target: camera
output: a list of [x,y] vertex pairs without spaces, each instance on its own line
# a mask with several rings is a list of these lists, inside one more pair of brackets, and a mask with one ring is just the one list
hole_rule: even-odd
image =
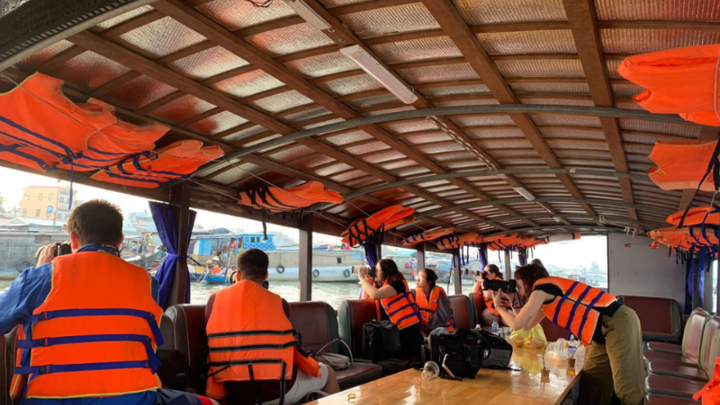
[[[58,257],[64,255],[71,254],[72,252],[71,244],[68,242],[61,243],[56,243],[54,246],[54,257]],[[41,252],[44,248],[44,246],[38,249],[35,255],[35,263],[39,260]]]
[[352,266],[351,272],[354,274],[358,274],[359,270],[361,267],[365,267],[367,269],[367,273],[369,277],[375,278],[376,273],[376,269],[374,267],[364,266]]
[[511,280],[507,281],[503,280],[489,280],[485,279],[483,282],[483,290],[501,291],[505,293],[516,293],[516,284],[517,286],[516,280]]

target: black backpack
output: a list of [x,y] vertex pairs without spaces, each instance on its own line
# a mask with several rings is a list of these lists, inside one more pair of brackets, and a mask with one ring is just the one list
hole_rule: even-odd
[[387,320],[378,323],[375,319],[369,323],[363,324],[363,347],[362,352],[363,358],[370,360],[374,362],[396,356],[401,349],[400,337],[397,325]]
[[513,346],[505,340],[489,332],[482,330],[472,330],[471,332],[475,334],[481,343],[484,352],[483,359],[483,367],[495,369],[508,369],[512,356],[513,350]]
[[479,337],[469,330],[458,330],[453,334],[447,334],[433,335],[428,338],[428,344],[431,360],[438,364],[440,371],[440,376],[446,378],[469,378],[473,379],[483,365],[483,349]]

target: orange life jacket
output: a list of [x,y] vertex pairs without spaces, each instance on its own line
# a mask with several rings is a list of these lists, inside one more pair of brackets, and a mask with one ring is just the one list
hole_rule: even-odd
[[[483,299],[485,302],[486,306],[491,314],[495,316],[499,316],[499,313],[494,303],[492,296],[488,297],[486,297],[484,293],[483,295]],[[503,306],[506,310],[511,308],[512,306],[506,298],[503,298],[502,301]]]
[[715,231],[716,227],[712,226],[702,227],[698,226],[678,228],[673,227],[654,230],[648,232],[647,235],[658,243],[670,247],[678,248],[682,250],[690,250],[694,247],[717,246],[719,241]]
[[[720,224],[720,210],[718,207],[708,206],[703,207],[694,207],[689,209],[685,218],[684,225],[687,226],[706,224],[711,224],[716,225]],[[678,226],[685,212],[686,211],[680,211],[669,216],[666,221],[671,224]]]
[[361,245],[365,241],[370,239],[377,233],[391,230],[399,226],[414,220],[413,214],[416,212],[413,208],[405,207],[401,204],[397,204],[385,208],[369,216],[353,222],[348,227],[342,234],[342,242],[354,247]]
[[160,364],[155,352],[156,344],[163,344],[159,326],[163,310],[153,301],[150,276],[144,269],[126,262],[113,254],[100,252],[82,252],[55,258],[53,262],[52,288],[44,303],[34,310],[31,316],[22,320],[18,336],[17,365],[10,392],[12,397],[19,398],[25,388],[27,398],[72,398],[113,396],[159,389],[163,387],[155,373]]
[[426,231],[409,237],[403,240],[402,243],[405,246],[412,246],[418,243],[426,241],[431,241],[451,234],[454,232],[454,228],[441,228],[436,230]]
[[[657,166],[649,169],[648,174],[651,180],[663,190],[696,189],[707,170],[708,164],[717,145],[717,140],[711,141],[699,141],[671,142],[657,141],[649,157]],[[713,176],[707,176],[699,190],[708,191],[715,191]]]
[[618,68],[618,72],[626,79],[647,89],[633,97],[633,100],[647,110],[654,113],[675,113],[687,120],[707,125],[719,126],[720,122],[714,112],[715,99],[717,95],[715,87],[717,78],[717,63],[720,45],[714,44],[679,48],[631,56],[625,59]]
[[[414,293],[409,288],[407,282],[403,280],[405,286],[406,292],[387,298],[376,301],[377,320],[381,320],[381,310],[384,309],[388,316],[391,322],[397,325],[399,330],[421,323],[421,316],[415,301]],[[389,281],[385,281],[384,286],[388,285]]]
[[534,289],[541,285],[550,284],[559,287],[564,295],[556,297],[550,304],[543,304],[543,309],[547,318],[557,325],[571,331],[586,346],[591,343],[597,325],[600,320],[600,314],[594,307],[606,307],[616,301],[615,297],[601,290],[573,280],[555,277],[548,277],[537,280],[533,288]]
[[257,209],[268,209],[274,212],[289,211],[307,207],[320,202],[326,202],[334,204],[338,204],[343,201],[343,197],[339,194],[333,191],[325,189],[323,184],[317,181],[311,181],[302,185],[287,189],[282,189],[274,187],[267,187],[240,193],[240,199],[237,204],[248,206]]
[[169,182],[184,178],[196,171],[199,166],[223,156],[224,152],[218,146],[208,146],[204,147],[202,142],[194,140],[186,140],[173,143],[155,152],[147,152],[129,157],[110,167],[93,175],[91,179],[117,184],[143,188],[157,188]]
[[[427,325],[430,320],[434,315],[438,307],[438,302],[441,296],[446,296],[446,294],[442,287],[437,286],[432,289],[429,298],[425,294],[424,289],[418,287],[415,291],[415,296],[416,302],[421,318],[421,327]],[[451,314],[451,319],[443,326],[450,332],[455,332],[455,327],[454,318]],[[452,315],[452,307],[451,310]]]
[[318,363],[299,352],[295,332],[283,309],[282,298],[268,291],[259,284],[249,280],[243,280],[216,293],[213,308],[206,327],[209,349],[209,364],[210,368],[206,392],[210,397],[221,399],[227,395],[222,383],[228,381],[279,380],[284,388],[284,380],[289,380],[292,376],[294,366],[315,377],[320,377]]
[[468,246],[470,245],[482,243],[483,237],[476,233],[467,233],[459,236],[453,235],[447,236],[438,240],[436,244],[439,249],[457,249],[463,246]]

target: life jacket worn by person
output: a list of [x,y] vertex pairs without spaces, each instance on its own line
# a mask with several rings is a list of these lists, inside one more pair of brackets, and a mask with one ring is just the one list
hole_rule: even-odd
[[160,362],[155,352],[156,345],[163,345],[159,325],[163,311],[153,300],[150,276],[143,268],[130,264],[113,254],[101,252],[82,252],[55,258],[53,262],[52,288],[45,301],[28,317],[22,320],[18,336],[15,374],[10,391],[12,398],[19,398],[25,390],[26,398],[51,398],[56,399],[115,396],[159,389],[163,387],[156,374]]
[[[407,281],[403,280],[406,292],[387,298],[376,301],[377,319],[381,320],[381,308],[385,310],[391,322],[397,325],[399,330],[421,323],[421,317],[416,304],[414,294],[409,288]],[[385,281],[384,286],[388,285],[389,281]]]
[[[492,296],[488,297],[486,297],[484,293],[483,296],[483,300],[484,300],[489,311],[492,315],[499,317],[499,312],[494,303]],[[503,298],[502,300],[503,306],[506,310],[510,309],[513,307],[512,306],[507,299]]]
[[227,396],[223,383],[233,381],[246,381],[279,380],[281,385],[281,396],[284,396],[285,381],[290,380],[295,366],[316,379],[320,377],[319,364],[313,359],[306,356],[300,351],[295,332],[283,309],[282,298],[270,292],[257,283],[249,280],[243,280],[216,293],[213,308],[206,327],[209,349],[209,369],[206,392],[211,398],[222,399]]
[[555,298],[552,303],[542,305],[547,318],[557,325],[568,330],[580,339],[583,345],[587,346],[591,343],[597,324],[600,320],[600,314],[594,307],[606,307],[617,301],[615,297],[597,288],[573,280],[555,277],[548,277],[537,280],[533,289],[541,285],[548,284],[558,286],[564,295]]
[[[423,327],[428,324],[433,317],[438,308],[438,304],[441,296],[446,296],[445,291],[440,287],[436,287],[431,290],[429,297],[425,295],[424,289],[418,287],[415,291],[415,296],[416,302],[421,318],[421,326]],[[450,332],[455,332],[455,327],[454,318],[451,311],[451,319],[443,326]]]

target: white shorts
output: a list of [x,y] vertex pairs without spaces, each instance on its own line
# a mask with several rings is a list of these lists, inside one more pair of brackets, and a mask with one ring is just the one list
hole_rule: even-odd
[[[319,362],[321,378],[316,378],[311,376],[301,370],[298,370],[295,382],[291,388],[286,394],[284,404],[289,405],[295,404],[301,402],[307,394],[313,391],[320,390],[327,384],[328,376],[328,370],[327,366]],[[279,399],[263,403],[263,405],[279,405]]]

